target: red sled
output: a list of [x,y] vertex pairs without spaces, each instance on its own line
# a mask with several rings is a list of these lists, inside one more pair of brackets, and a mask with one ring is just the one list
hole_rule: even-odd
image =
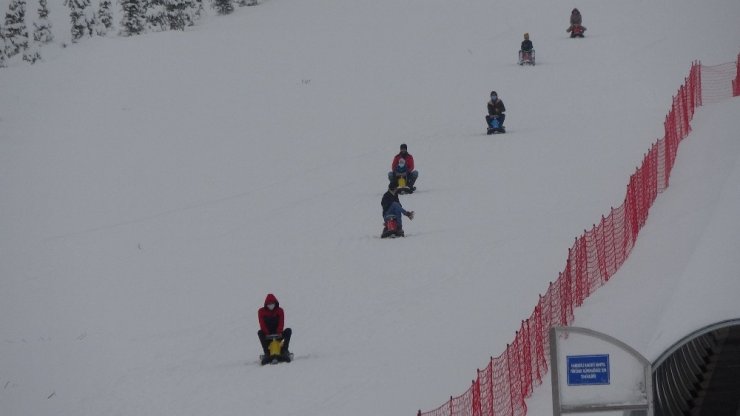
[[567,32],[570,32],[570,37],[573,38],[580,37],[578,38],[583,38],[584,36],[584,32],[586,31],[586,27],[583,26],[578,24],[572,24],[567,30]]
[[404,232],[401,227],[399,227],[398,223],[394,215],[388,215],[385,219],[384,228],[380,238],[387,238],[404,237]]

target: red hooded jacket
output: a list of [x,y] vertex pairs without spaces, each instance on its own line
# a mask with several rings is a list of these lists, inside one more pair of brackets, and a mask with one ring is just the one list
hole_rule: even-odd
[[408,153],[405,154],[399,153],[394,158],[392,162],[391,171],[395,173],[398,166],[399,159],[404,158],[407,172],[414,172],[414,160],[412,155]]
[[[258,310],[258,318],[261,330],[266,335],[282,334],[284,326],[284,311],[279,305],[277,298],[271,293],[266,296],[263,307]],[[267,305],[272,303],[275,304],[274,310],[270,310]]]

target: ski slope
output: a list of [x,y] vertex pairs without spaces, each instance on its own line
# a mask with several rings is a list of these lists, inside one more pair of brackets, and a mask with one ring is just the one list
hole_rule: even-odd
[[[125,38],[92,38],[70,46],[63,6],[50,3],[56,41],[40,51],[45,61],[32,66],[16,61],[0,71],[0,377],[0,415],[347,415],[410,414],[435,407],[468,387],[476,369],[501,352],[562,267],[573,238],[622,201],[627,180],[651,144],[662,135],[663,118],[693,59],[711,65],[731,61],[738,53],[740,4],[734,0],[594,1],[584,5],[539,1],[344,0],[268,0],[225,17],[210,14],[193,29]],[[723,311],[708,311],[694,320],[676,314],[685,297],[696,290],[697,269],[726,279],[717,292],[701,293],[700,300],[736,292],[737,261],[714,262],[712,247],[738,248],[736,167],[740,150],[731,136],[739,104],[734,101],[701,108],[694,120],[695,131],[682,145],[670,189],[660,197],[628,265],[577,314],[576,324],[595,325],[613,335],[638,340],[649,353],[658,353],[691,324],[711,321]],[[400,199],[417,217],[404,223],[407,239],[381,240],[380,204],[390,163],[400,143],[407,143],[420,173],[417,193]],[[256,312],[269,292],[284,306],[296,360],[288,365],[259,367]],[[507,106],[507,135],[485,136],[485,103],[491,90],[496,90]],[[666,295],[624,299],[656,274],[656,255],[678,275],[651,280],[650,289]],[[529,32],[537,51],[537,67],[515,65],[522,33]],[[571,7],[579,7],[588,30],[586,39],[569,40],[565,31]],[[548,414],[549,392],[544,384],[529,403],[531,414]],[[655,317],[642,327],[614,317],[644,307]],[[702,236],[728,240],[702,246]],[[665,329],[647,339],[651,324]],[[685,224],[688,231],[680,235],[674,224]]]

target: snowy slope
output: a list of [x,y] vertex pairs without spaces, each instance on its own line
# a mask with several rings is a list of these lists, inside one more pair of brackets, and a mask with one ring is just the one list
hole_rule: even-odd
[[[260,415],[345,415],[408,414],[437,405],[465,388],[489,356],[500,354],[547,285],[560,271],[573,238],[622,200],[628,177],[661,130],[671,99],[694,58],[709,64],[731,61],[738,51],[740,6],[737,1],[596,1],[580,6],[589,37],[573,41],[564,36],[571,3],[415,0],[395,1],[270,0],[226,17],[210,16],[193,29],[127,38],[91,39],[61,49],[64,35],[41,52],[46,61],[31,67],[16,62],[0,72],[0,274],[0,411],[4,415]],[[401,199],[418,217],[405,225],[408,239],[380,241],[380,201],[391,159],[401,142],[407,142],[420,170],[419,193]],[[265,368],[257,366],[256,311],[269,291],[278,295],[293,331],[294,364]],[[484,136],[485,100],[494,88],[508,106],[507,136]],[[696,234],[710,228],[737,206],[737,192],[729,180],[714,187],[716,208],[698,224]],[[531,33],[539,64],[531,69],[514,65],[522,32]],[[728,132],[733,120],[720,117],[709,126]],[[688,281],[702,257],[684,265]],[[57,32],[64,24],[59,4],[54,6]],[[697,138],[705,118],[703,109],[695,120]],[[637,266],[629,273],[639,282],[643,272]],[[672,321],[669,314],[659,316],[664,327]]]

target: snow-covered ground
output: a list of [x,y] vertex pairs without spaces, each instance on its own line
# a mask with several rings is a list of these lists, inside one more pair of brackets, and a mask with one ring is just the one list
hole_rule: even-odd
[[[572,239],[622,201],[628,178],[661,131],[672,98],[696,58],[709,65],[735,60],[740,42],[740,2],[733,0],[592,1],[582,5],[559,1],[327,0],[269,0],[224,17],[210,15],[186,32],[165,32],[129,38],[92,38],[70,46],[62,4],[50,4],[57,41],[41,50],[44,61],[33,66],[14,61],[0,71],[0,382],[0,415],[408,415],[435,407],[467,388],[477,369],[501,352],[564,264]],[[689,331],[740,313],[729,301],[738,294],[740,144],[736,135],[737,100],[702,107],[693,120],[694,132],[682,143],[669,190],[660,195],[630,259],[620,272],[576,313],[576,323],[624,338],[651,359]],[[392,156],[405,141],[420,170],[417,193],[401,199],[418,216],[405,224],[407,239],[381,240],[380,202]],[[271,291],[286,310],[296,360],[288,365],[259,367],[256,310]],[[496,90],[507,105],[507,135],[485,136],[483,115],[490,90]],[[523,32],[530,32],[537,54],[537,66],[521,68],[514,63]],[[571,7],[580,7],[588,30],[586,39],[568,40],[565,31]],[[547,381],[528,402],[532,416],[550,412]]]

